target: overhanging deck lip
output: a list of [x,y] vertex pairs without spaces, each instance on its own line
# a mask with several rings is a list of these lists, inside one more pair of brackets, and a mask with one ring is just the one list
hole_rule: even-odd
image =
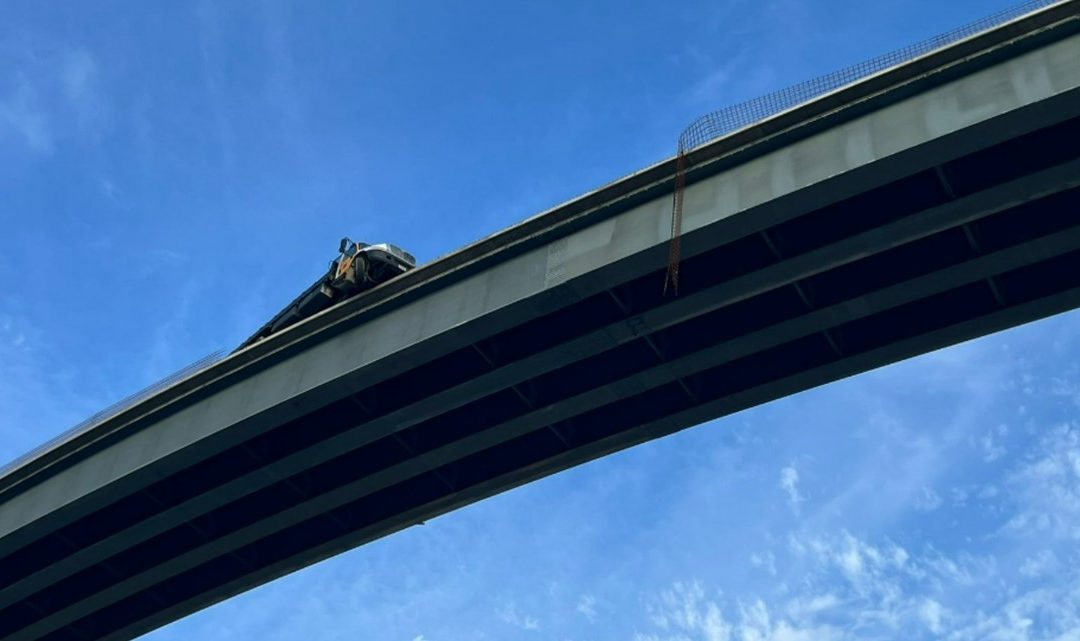
[[[619,214],[621,202],[641,193],[669,189],[674,177],[675,159],[670,157],[479,240],[408,273],[383,286],[355,298],[233,354],[218,363],[164,389],[135,406],[65,440],[0,476],[0,502],[16,488],[45,479],[75,453],[127,428],[133,428],[153,414],[179,403],[206,387],[249,372],[266,359],[311,343],[326,331],[450,283],[462,275],[475,271],[536,243],[561,237],[578,227]],[[716,161],[735,154],[753,153],[764,142],[803,137],[812,124],[836,115],[846,107],[874,98],[881,98],[932,76],[934,72],[959,65],[981,67],[989,53],[1019,45],[1038,34],[1066,28],[1080,17],[1080,0],[1065,0],[881,72],[691,150],[690,166],[716,165]]]

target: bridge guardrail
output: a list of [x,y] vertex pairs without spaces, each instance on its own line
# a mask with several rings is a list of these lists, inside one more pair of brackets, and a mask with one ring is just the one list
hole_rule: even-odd
[[676,179],[673,197],[671,235],[668,270],[665,282],[665,293],[670,285],[677,292],[683,193],[685,187],[686,155],[693,149],[727,134],[808,102],[825,94],[959,41],[979,34],[1036,11],[1061,3],[1067,0],[1026,0],[1026,1],[933,37],[827,74],[794,84],[776,91],[708,113],[691,122],[678,138],[676,156]]
[[93,428],[103,422],[162,390],[187,378],[211,366],[221,360],[228,353],[224,350],[218,350],[203,357],[146,387],[102,409],[74,426],[0,467],[0,478],[36,457],[40,454]]

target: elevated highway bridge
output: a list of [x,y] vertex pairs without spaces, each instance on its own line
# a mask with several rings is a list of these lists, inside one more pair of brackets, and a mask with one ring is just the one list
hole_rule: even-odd
[[692,150],[687,164],[679,293],[663,295],[675,161],[661,162],[465,248],[257,343],[7,470],[0,480],[0,639],[128,639],[301,567],[524,483],[660,436],[883,365],[1080,306],[1080,0],[1069,0],[905,63]]

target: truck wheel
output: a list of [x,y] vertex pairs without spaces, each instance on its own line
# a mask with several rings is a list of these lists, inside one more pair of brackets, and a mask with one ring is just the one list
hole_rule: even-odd
[[361,253],[359,253],[354,257],[353,268],[357,285],[362,285],[370,280],[369,267],[369,263],[367,257]]

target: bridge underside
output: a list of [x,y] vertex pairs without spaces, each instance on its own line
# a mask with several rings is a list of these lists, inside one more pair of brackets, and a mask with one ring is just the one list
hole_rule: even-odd
[[[0,638],[66,640],[129,638],[296,569],[520,484],[672,432],[886,364],[1080,306],[1080,146],[1080,81],[1013,71],[996,76],[995,90],[1021,79],[1047,94],[907,147],[900,146],[802,187],[720,215],[725,176],[757,181],[753,160],[691,171],[679,293],[663,295],[665,247],[654,239],[664,221],[646,217],[667,208],[670,180],[640,198],[660,208],[628,203],[605,235],[592,236],[585,225],[564,233],[595,254],[560,255],[559,239],[487,270],[500,275],[486,281],[472,275],[375,317],[358,320],[274,361],[198,401],[203,413],[163,412],[155,422],[85,448],[38,477],[0,488]],[[433,312],[406,329],[408,308],[456,312],[447,291],[482,300],[422,339],[409,333],[438,315]],[[955,105],[971,98],[963,87],[900,114],[924,124],[949,98]],[[361,348],[386,328],[404,347],[359,364]],[[235,421],[228,411],[263,393],[274,403],[251,420]],[[842,160],[855,146],[824,127],[816,145]],[[320,387],[302,388],[298,378],[339,365],[345,374]],[[599,267],[570,271],[618,243],[631,248]],[[1055,63],[1063,76],[1077,73],[1071,49],[1061,47]],[[502,282],[519,300],[470,285]],[[806,150],[794,135],[787,168]],[[515,282],[515,268],[541,265]]]
[[73,639],[131,636],[299,567],[522,483],[652,438],[881,365],[1078,306],[1080,299],[1080,148],[1062,142],[1080,140],[1080,119],[1073,118],[933,167],[927,167],[784,223],[728,242],[704,231],[688,237],[679,296],[663,296],[663,269],[621,283],[358,392],[163,479],[0,560],[0,635],[16,638]]

